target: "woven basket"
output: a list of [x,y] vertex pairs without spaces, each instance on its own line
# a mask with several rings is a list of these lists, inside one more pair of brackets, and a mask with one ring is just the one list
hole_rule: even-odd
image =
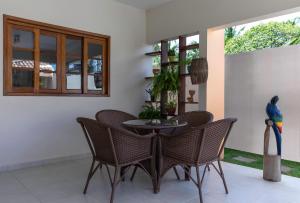
[[190,76],[191,74],[191,80],[192,84],[197,84],[206,83],[208,78],[208,63],[206,58],[200,58],[198,59],[194,59],[192,60],[191,69]]

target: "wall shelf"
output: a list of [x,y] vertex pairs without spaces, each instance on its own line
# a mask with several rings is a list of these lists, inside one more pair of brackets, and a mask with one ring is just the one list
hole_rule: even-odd
[[199,104],[199,102],[192,102],[184,101],[180,103],[189,104]]
[[161,56],[161,51],[157,51],[155,52],[151,52],[144,54],[147,56],[153,56],[151,57],[157,56]]
[[160,101],[154,101],[146,100],[145,103],[160,103]]
[[174,65],[179,65],[179,61],[175,61],[173,62],[169,62],[161,63],[161,66],[164,67]]
[[154,78],[154,76],[149,76],[144,78],[146,79],[144,80],[150,80]]
[[[179,50],[178,61],[170,62],[168,60],[168,53],[169,47],[168,40],[162,40],[161,43],[161,51],[157,51],[153,52],[145,53],[146,56],[150,56],[153,57],[157,56],[161,57],[161,70],[162,70],[169,67],[167,66],[178,66],[180,72],[179,77],[180,87],[178,91],[177,102],[178,104],[177,115],[179,115],[183,114],[186,110],[186,105],[194,105],[200,103],[198,102],[194,102],[182,101],[185,100],[186,92],[186,77],[190,77],[190,73],[184,73],[186,70],[186,65],[182,62],[186,60],[187,54],[186,50],[192,50],[199,49],[199,43],[195,44],[187,45],[187,36],[180,36],[178,37],[179,41]],[[145,101],[145,103],[152,104],[156,104],[160,103],[163,105],[159,105],[162,113],[162,117],[167,117],[165,114],[166,110],[165,105],[168,101],[168,93],[166,92],[162,92],[160,96],[161,101]],[[153,80],[154,76],[155,75],[146,77],[144,79],[151,82]]]
[[199,44],[197,44],[199,43],[195,44],[184,46],[180,48],[180,51],[185,51],[194,49],[198,49],[199,48]]

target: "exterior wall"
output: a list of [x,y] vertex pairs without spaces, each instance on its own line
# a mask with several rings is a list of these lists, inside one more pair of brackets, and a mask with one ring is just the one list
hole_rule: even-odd
[[285,47],[269,49],[242,54],[226,56],[225,61],[225,117],[236,117],[239,119],[232,131],[227,147],[233,148],[256,153],[263,153],[263,136],[265,128],[264,121],[266,117],[265,108],[272,96],[277,95],[280,97],[279,105],[284,117],[283,140],[283,158],[296,161],[300,161],[300,110],[299,106],[300,102],[300,90],[299,77],[300,71],[299,67],[300,61],[300,45],[295,46]]
[[[145,68],[151,67],[151,60],[144,57],[147,47],[145,43],[145,11],[141,10],[109,0],[76,0],[72,1],[66,0],[49,0],[45,1],[35,0],[20,1],[16,0],[0,0],[0,47],[3,47],[2,15],[6,14],[48,23],[79,29],[111,36],[111,97],[107,98],[93,97],[13,97],[3,96],[3,74],[0,75],[0,169],[6,166],[43,160],[84,154],[89,152],[87,145],[79,125],[75,121],[76,117],[81,116],[93,117],[98,110],[111,108],[123,110],[135,114],[139,111],[143,102]],[[3,73],[3,50],[0,48],[0,72]]]

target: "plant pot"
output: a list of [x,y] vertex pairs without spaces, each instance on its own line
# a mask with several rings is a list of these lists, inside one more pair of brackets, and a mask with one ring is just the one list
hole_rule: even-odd
[[191,103],[193,102],[193,98],[192,97],[188,97],[187,100],[190,104]]
[[172,107],[174,108],[166,108],[166,110],[168,114],[168,116],[174,116],[176,112],[176,107]]
[[159,74],[160,70],[161,69],[155,68],[154,67],[152,71],[154,75],[155,75]]
[[169,63],[170,62],[175,62],[176,60],[176,56],[168,56]]

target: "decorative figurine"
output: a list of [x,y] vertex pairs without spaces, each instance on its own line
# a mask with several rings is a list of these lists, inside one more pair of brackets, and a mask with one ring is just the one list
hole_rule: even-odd
[[273,130],[275,134],[277,146],[277,155],[281,156],[281,151],[282,137],[281,137],[283,122],[283,117],[279,109],[276,104],[279,100],[279,97],[275,95],[267,105],[266,110],[266,112],[270,120],[273,122],[272,127]]

